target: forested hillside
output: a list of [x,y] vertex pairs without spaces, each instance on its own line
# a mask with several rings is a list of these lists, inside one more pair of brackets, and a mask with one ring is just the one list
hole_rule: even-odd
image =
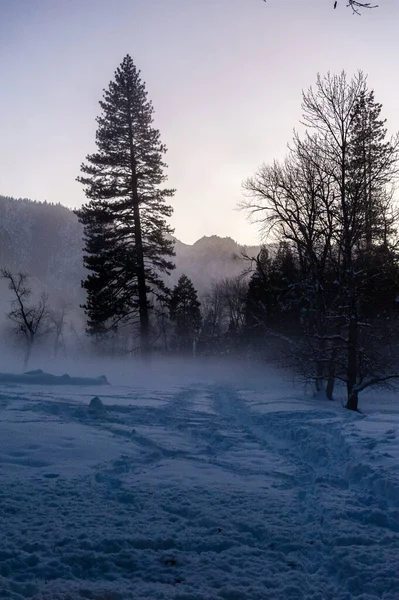
[[0,268],[8,268],[13,271],[23,271],[38,279],[44,284],[51,284],[52,288],[67,295],[69,299],[77,298],[81,295],[80,288],[80,281],[83,275],[82,254],[82,228],[73,212],[62,205],[0,196]]
[[[55,291],[67,294],[69,299],[77,299],[82,297],[80,282],[84,275],[82,257],[82,241],[83,229],[73,211],[61,205],[0,196],[0,266],[9,268],[14,271],[24,271],[37,278],[45,284],[50,284]],[[244,251],[255,256],[260,249],[256,247],[244,248],[230,238],[210,237],[201,238],[191,246],[175,240],[176,260],[176,268],[169,281],[175,284],[182,273],[187,274],[192,280],[200,293],[204,293],[215,281],[239,275],[247,265],[238,258]]]

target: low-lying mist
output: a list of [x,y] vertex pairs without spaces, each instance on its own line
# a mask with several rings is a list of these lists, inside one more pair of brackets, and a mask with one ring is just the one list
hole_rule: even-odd
[[[78,354],[66,357],[61,356],[53,357],[44,352],[36,351],[32,356],[27,371],[39,370],[56,375],[62,375],[66,373],[74,377],[96,377],[104,375],[111,385],[131,386],[141,388],[179,387],[195,383],[232,383],[243,382],[249,378],[253,384],[256,381],[266,383],[276,377],[286,379],[290,376],[270,364],[251,364],[243,358],[221,357],[161,357],[155,356],[144,359],[130,356],[122,357],[106,357]],[[0,347],[0,373],[24,373],[22,353],[3,343]]]

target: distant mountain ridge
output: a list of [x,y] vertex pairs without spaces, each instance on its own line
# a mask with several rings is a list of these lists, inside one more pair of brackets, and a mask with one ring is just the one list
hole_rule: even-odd
[[256,256],[260,250],[260,246],[242,246],[229,237],[220,237],[216,235],[204,236],[191,245],[183,244],[177,239],[175,244],[176,256],[176,269],[173,275],[174,277],[178,276],[182,273],[186,273],[193,281],[195,286],[200,292],[204,292],[214,282],[226,278],[239,276],[248,266],[248,263],[242,259],[242,254],[244,253],[250,256]]
[[[53,287],[61,294],[76,297],[81,296],[80,283],[85,274],[82,261],[83,229],[73,211],[62,205],[0,196],[0,268],[6,267],[16,271],[25,271],[49,286]],[[182,242],[175,238],[176,268],[170,277],[170,285],[174,285],[181,274],[186,273],[193,281],[200,293],[205,292],[213,282],[228,277],[238,276],[247,266],[244,261],[238,258],[244,250],[248,255],[257,255],[259,246],[241,246],[232,239],[214,236],[203,237],[191,245]]]

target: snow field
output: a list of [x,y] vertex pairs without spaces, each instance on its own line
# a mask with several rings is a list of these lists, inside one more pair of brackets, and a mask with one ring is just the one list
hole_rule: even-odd
[[[391,401],[378,412],[371,402],[366,415],[350,414],[338,404],[301,397],[289,384],[270,378],[263,382],[252,380],[224,383],[212,378],[149,388],[141,385],[100,388],[48,388],[3,387],[0,396],[0,598],[46,600],[134,600],[147,599],[205,600],[399,600],[399,413]],[[100,396],[106,410],[96,415],[88,409],[92,396]]]

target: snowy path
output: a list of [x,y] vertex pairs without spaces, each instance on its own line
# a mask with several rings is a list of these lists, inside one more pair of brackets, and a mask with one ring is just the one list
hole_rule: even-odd
[[[336,405],[296,399],[276,390],[263,393],[259,390],[209,382],[194,384],[164,392],[126,388],[57,390],[51,389],[29,392],[21,388],[3,389],[0,398],[0,599],[33,598],[37,600],[128,600],[132,599],[227,600],[399,600],[399,421],[397,413],[383,413],[368,417],[349,414]],[[108,412],[102,419],[91,418],[86,407],[91,397],[100,394]]]

